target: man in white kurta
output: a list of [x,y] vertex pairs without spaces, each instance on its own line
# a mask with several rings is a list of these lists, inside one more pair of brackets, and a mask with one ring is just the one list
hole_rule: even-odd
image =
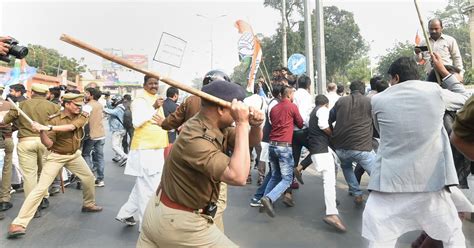
[[150,198],[155,192],[160,183],[164,162],[164,148],[168,146],[168,139],[167,132],[157,125],[153,118],[156,115],[164,118],[162,106],[163,101],[159,99],[157,95],[158,89],[158,79],[145,76],[144,89],[143,93],[135,98],[131,105],[132,117],[132,121],[135,129],[132,141],[127,163],[124,174],[136,177],[136,181],[127,201],[121,208],[116,217],[117,220],[129,225],[136,225],[135,215],[141,225],[141,221],[147,204]]

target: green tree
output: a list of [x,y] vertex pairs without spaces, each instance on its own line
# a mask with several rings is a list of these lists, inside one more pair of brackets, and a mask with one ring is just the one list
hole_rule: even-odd
[[345,72],[346,70],[346,80],[337,80],[344,82],[356,80],[360,80],[366,82],[370,81],[370,59],[367,57],[363,57],[356,60],[351,61],[346,67]]
[[[362,37],[358,26],[355,22],[352,13],[344,10],[341,10],[334,6],[324,7],[326,55],[326,70],[328,81],[334,81],[341,76],[347,77],[346,72],[346,67],[350,62],[366,55],[368,48],[367,44]],[[263,60],[269,72],[281,66],[281,57],[282,31],[280,26],[276,31],[276,34],[270,37],[265,37],[261,39],[261,43],[263,51]],[[289,55],[296,53],[304,54],[305,50],[304,39],[304,26],[302,21],[298,25],[299,29],[295,30],[289,29],[287,32],[287,50]],[[313,45],[317,45],[315,29],[313,29]],[[313,27],[316,25],[315,12],[312,17]],[[299,6],[297,11],[302,11]],[[281,4],[277,6],[281,7]]]
[[75,81],[75,76],[80,74],[86,71],[86,65],[81,65],[79,61],[74,58],[69,58],[61,54],[55,49],[51,49],[38,45],[28,44],[29,53],[26,60],[29,65],[38,69],[38,73],[43,73],[47,75],[54,76],[61,74],[63,70],[68,70],[68,80]]
[[[285,0],[286,6],[286,8],[285,19],[287,23],[287,28],[288,26],[291,30],[298,22],[294,20],[298,18],[294,18],[302,15],[303,7],[303,1],[301,0]],[[282,1],[280,0],[264,0],[264,6],[267,7],[271,7],[277,10],[281,13],[282,5]]]
[[[391,64],[397,59],[403,56],[413,57],[414,59],[414,54],[413,49],[414,45],[408,41],[404,43],[400,42],[397,44],[392,48],[387,50],[386,54],[380,57],[380,58],[377,69],[378,74],[386,78],[388,77],[387,72]],[[419,66],[419,69],[420,75],[424,75],[421,73],[424,73],[423,66]]]
[[[336,76],[341,75],[347,76],[345,69],[350,62],[366,55],[368,50],[368,46],[361,35],[360,30],[354,19],[352,12],[340,9],[334,6],[327,7],[324,7],[324,12],[325,44],[326,48],[325,52],[326,56],[326,76],[329,81],[335,82]],[[316,44],[316,33],[314,28],[313,31],[313,43]],[[314,12],[313,14],[312,21],[314,27],[316,24],[316,20]]]

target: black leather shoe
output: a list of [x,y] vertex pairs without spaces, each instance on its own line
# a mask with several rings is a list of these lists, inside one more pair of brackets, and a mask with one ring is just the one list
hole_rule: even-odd
[[12,206],[12,203],[8,202],[1,202],[0,205],[0,211],[5,211],[11,208],[12,208],[13,204]]
[[267,198],[269,197],[264,196],[261,198],[261,202],[266,213],[271,217],[275,217],[275,214],[271,200],[271,199]]
[[41,209],[45,209],[49,207],[49,200],[47,198],[43,198],[41,203],[40,205]]

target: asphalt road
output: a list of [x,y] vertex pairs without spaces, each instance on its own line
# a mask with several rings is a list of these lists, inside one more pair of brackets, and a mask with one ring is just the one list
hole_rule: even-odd
[[[293,194],[297,205],[292,208],[285,207],[280,201],[276,203],[276,218],[270,218],[264,213],[259,213],[258,209],[249,207],[249,201],[256,189],[255,183],[244,187],[229,187],[228,207],[224,216],[226,234],[236,243],[243,247],[367,247],[367,241],[360,236],[363,208],[356,208],[352,201],[352,197],[347,194],[347,187],[340,172],[337,184],[337,197],[342,204],[338,207],[340,214],[348,229],[346,233],[341,234],[332,229],[321,220],[325,212],[321,177],[317,176],[311,167],[304,174],[305,184]],[[13,208],[5,212],[6,218],[0,221],[0,247],[10,248],[25,247],[134,247],[138,236],[138,227],[127,227],[118,222],[114,218],[120,207],[127,199],[134,182],[133,177],[123,175],[123,167],[118,167],[111,161],[112,155],[109,142],[106,143],[106,151],[105,188],[97,188],[96,195],[97,203],[105,208],[102,213],[81,213],[82,192],[73,188],[67,188],[65,194],[59,194],[50,198],[50,207],[44,211],[41,218],[32,220],[24,237],[16,240],[10,240],[6,239],[7,228],[18,212],[23,200],[23,193],[14,194],[12,198]],[[464,232],[468,241],[468,247],[474,247],[474,223],[464,221]],[[410,232],[399,239],[398,247],[407,247],[417,236],[419,232]],[[472,188],[469,192],[474,197],[474,178],[470,177]],[[252,170],[254,181],[256,181],[257,172]],[[363,178],[364,188],[368,178]]]

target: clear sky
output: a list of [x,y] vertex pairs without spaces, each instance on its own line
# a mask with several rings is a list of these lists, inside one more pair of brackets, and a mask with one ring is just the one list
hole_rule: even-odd
[[[247,21],[253,28],[256,33],[261,33],[266,36],[273,35],[281,18],[278,11],[268,7],[263,8],[263,1],[231,1],[227,0],[213,1],[83,1],[12,1],[0,0],[0,34],[13,36],[24,44],[37,44],[56,49],[64,55],[77,58],[85,57],[84,63],[91,69],[101,69],[103,59],[58,40],[61,34],[66,33],[100,48],[112,48],[121,49],[129,53],[146,54],[150,57],[149,68],[187,84],[194,78],[201,76],[211,68],[211,22],[213,26],[213,67],[223,69],[230,74],[235,66],[239,64],[237,48],[238,34],[233,22],[239,19]],[[413,41],[420,24],[412,0],[326,0],[323,5],[334,5],[352,12],[361,30],[362,35],[371,45],[370,56],[375,59],[398,41]],[[167,32],[186,40],[187,44],[181,68],[173,68],[151,60],[154,54],[162,32]],[[425,20],[431,17],[433,11],[444,8],[447,4],[447,0],[419,0]],[[314,9],[315,1],[311,1],[311,5]],[[197,14],[209,17],[207,18],[199,17]]]

